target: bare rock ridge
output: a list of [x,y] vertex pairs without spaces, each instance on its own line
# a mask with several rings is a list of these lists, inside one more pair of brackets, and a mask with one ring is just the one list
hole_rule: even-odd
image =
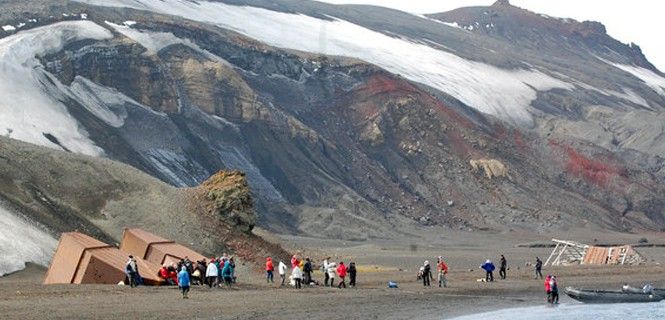
[[496,2],[491,5],[493,6],[511,6],[509,0],[497,0]]

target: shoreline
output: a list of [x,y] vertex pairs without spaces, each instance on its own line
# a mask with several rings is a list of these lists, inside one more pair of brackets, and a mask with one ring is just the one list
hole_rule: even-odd
[[[223,289],[193,286],[188,300],[182,299],[176,287],[145,287],[132,288],[114,285],[42,285],[43,268],[31,266],[25,270],[0,279],[0,290],[5,293],[0,298],[0,311],[9,319],[43,319],[45,314],[54,319],[78,318],[83,319],[119,319],[124,318],[159,319],[178,317],[191,317],[197,319],[292,319],[307,316],[313,319],[445,319],[513,308],[546,305],[540,279],[535,280],[526,272],[513,272],[513,278],[488,283],[475,281],[478,272],[457,271],[450,274],[450,288],[424,287],[406,272],[391,271],[366,273],[359,277],[359,287],[343,289],[324,287],[308,287],[299,290],[291,288],[265,284],[262,274],[243,274],[239,279],[240,283],[232,289]],[[611,287],[619,283],[618,278],[631,278],[633,283],[661,274],[665,270],[658,266],[641,266],[630,269],[622,268],[584,268],[570,267],[563,272],[566,283],[573,281],[597,287]],[[387,278],[398,279],[399,289],[388,289],[382,281]],[[570,303],[571,299],[562,294],[561,303]],[[322,274],[316,273],[315,278],[320,278]]]

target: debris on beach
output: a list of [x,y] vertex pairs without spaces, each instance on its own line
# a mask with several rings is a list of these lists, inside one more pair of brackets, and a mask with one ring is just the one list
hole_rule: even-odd
[[648,260],[640,254],[630,245],[613,246],[605,247],[588,245],[573,241],[553,239],[552,240],[556,245],[545,264],[554,266],[579,264],[590,265],[635,265],[643,263]]

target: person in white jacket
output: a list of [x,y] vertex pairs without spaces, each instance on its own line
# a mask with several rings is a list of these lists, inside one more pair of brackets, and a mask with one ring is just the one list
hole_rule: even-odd
[[324,286],[328,286],[329,279],[328,270],[328,266],[330,258],[331,257],[327,257],[327,258],[323,260],[323,262],[321,266],[321,271],[323,272],[324,276]]
[[336,274],[336,263],[334,262],[330,262],[327,266],[327,274],[330,280],[330,286],[333,287],[334,287],[334,283]]
[[302,288],[302,283],[303,273],[300,267],[296,266],[292,269],[292,273],[291,275],[293,279],[295,282],[295,288],[298,289]]
[[285,284],[285,279],[286,275],[287,267],[283,262],[281,259],[278,266],[278,272],[281,279],[281,286],[284,286]]
[[212,286],[217,286],[217,280],[219,272],[219,271],[215,263],[215,260],[211,260],[206,269],[206,273],[205,278],[206,276],[206,281],[210,288],[212,288]]

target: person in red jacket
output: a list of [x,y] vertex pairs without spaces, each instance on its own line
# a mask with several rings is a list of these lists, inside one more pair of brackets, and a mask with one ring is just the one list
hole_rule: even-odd
[[173,262],[168,268],[167,266],[168,275],[168,279],[170,279],[166,281],[169,283],[173,283],[174,285],[178,285],[178,277],[176,269],[176,266]]
[[441,287],[447,287],[447,281],[446,276],[448,272],[448,267],[441,256],[439,256],[437,262],[438,286]]
[[336,271],[337,271],[337,275],[338,275],[340,279],[340,283],[338,284],[338,288],[342,288],[342,287],[346,288],[345,279],[345,277],[347,273],[347,268],[341,260]]
[[547,302],[550,303],[551,303],[552,297],[551,284],[550,286],[551,275],[547,275],[545,279],[544,284],[545,291],[547,295]]
[[165,281],[167,285],[176,285],[176,284],[171,277],[170,279],[169,271],[166,264],[165,264],[160,268],[159,273],[159,277],[165,280]]
[[297,254],[295,255],[293,255],[291,259],[291,268],[299,267],[299,255]]
[[266,270],[267,278],[266,278],[268,283],[274,283],[274,267],[273,262],[271,257],[267,257],[266,260]]

